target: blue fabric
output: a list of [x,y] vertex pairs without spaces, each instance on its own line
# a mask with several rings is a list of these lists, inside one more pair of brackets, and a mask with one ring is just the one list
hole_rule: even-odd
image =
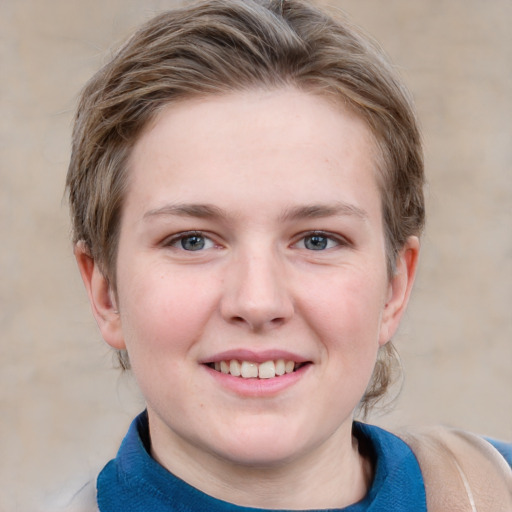
[[512,469],[512,443],[507,443],[488,438],[485,439],[494,446],[501,454],[505,459]]
[[[242,507],[218,500],[192,487],[173,475],[157,463],[148,453],[149,441],[149,433],[146,413],[142,413],[134,420],[121,446],[116,458],[108,463],[99,475],[97,482],[97,496],[100,512],[196,512],[200,511],[219,512],[257,512],[263,509]],[[354,423],[354,434],[375,463],[375,476],[371,487],[366,497],[358,503],[342,509],[331,509],[340,512],[426,512],[426,500],[422,476],[415,456],[404,442],[392,434],[377,427],[358,423]]]

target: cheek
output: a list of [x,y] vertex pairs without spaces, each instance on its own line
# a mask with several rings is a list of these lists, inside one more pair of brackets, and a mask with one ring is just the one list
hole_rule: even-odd
[[379,273],[350,271],[342,269],[330,275],[322,284],[317,280],[304,286],[302,296],[302,310],[305,317],[309,318],[309,323],[314,324],[326,334],[329,340],[337,339],[346,344],[359,346],[367,336],[373,336],[377,339],[383,309],[385,304],[386,288],[386,278]]
[[344,273],[333,277],[322,293],[318,288],[302,306],[303,315],[309,328],[313,331],[323,354],[323,359],[329,369],[326,373],[329,388],[339,390],[330,397],[333,407],[340,407],[339,400],[354,400],[348,405],[355,405],[361,398],[370,380],[378,353],[381,319],[384,302],[386,278],[376,274],[373,279],[371,273]]
[[205,324],[211,316],[216,304],[215,290],[219,288],[213,283],[205,283],[203,279],[195,279],[184,272],[175,273],[159,271],[155,270],[132,275],[130,279],[125,279],[120,301],[122,317],[122,327],[131,361],[140,355],[150,359],[157,358],[158,354],[185,351],[199,339]]

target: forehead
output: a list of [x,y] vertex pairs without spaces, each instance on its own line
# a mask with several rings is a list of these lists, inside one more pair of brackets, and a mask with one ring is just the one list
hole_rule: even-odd
[[377,146],[365,121],[344,106],[325,97],[291,88],[271,91],[263,90],[247,91],[185,100],[166,106],[143,133],[135,144],[130,160],[130,175],[127,204],[134,193],[157,206],[159,202],[167,202],[170,189],[177,201],[194,196],[197,200],[210,199],[214,193],[219,201],[242,192],[249,197],[260,195],[258,203],[267,204],[274,195],[260,196],[267,190],[280,189],[281,194],[289,194],[302,204],[331,195],[334,202],[347,190],[360,190],[360,196],[377,187]]

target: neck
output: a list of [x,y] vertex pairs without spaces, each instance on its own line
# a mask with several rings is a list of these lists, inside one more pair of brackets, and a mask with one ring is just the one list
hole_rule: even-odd
[[221,500],[247,507],[275,509],[313,509],[342,508],[357,502],[364,498],[368,490],[372,477],[371,463],[359,453],[357,440],[353,437],[349,428],[348,432],[336,432],[330,439],[310,453],[296,457],[292,460],[268,466],[255,466],[235,463],[210,454],[189,452],[176,447],[174,443],[164,446],[159,442],[157,450],[152,444],[152,455],[161,465],[186,482],[209,495]]

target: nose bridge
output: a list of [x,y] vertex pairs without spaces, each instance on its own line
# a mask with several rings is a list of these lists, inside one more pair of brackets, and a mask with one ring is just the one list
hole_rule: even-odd
[[287,283],[283,261],[277,251],[268,246],[252,246],[238,251],[230,263],[223,301],[223,313],[226,319],[232,322],[244,323],[254,330],[258,330],[283,323],[293,314],[293,305]]

